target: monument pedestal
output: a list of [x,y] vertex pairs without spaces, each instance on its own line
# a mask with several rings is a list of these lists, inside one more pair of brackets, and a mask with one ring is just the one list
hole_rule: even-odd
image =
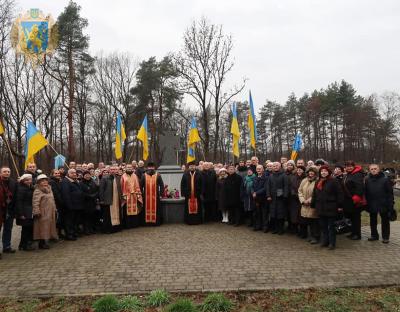
[[[173,198],[165,198],[161,199],[161,203],[164,223],[184,223],[184,203],[185,201],[183,197],[177,199]],[[168,185],[168,189],[175,189],[179,191],[179,194],[181,194],[180,185],[183,173],[180,167],[176,165],[163,165],[158,168],[157,172],[161,174],[164,184],[164,185]]]

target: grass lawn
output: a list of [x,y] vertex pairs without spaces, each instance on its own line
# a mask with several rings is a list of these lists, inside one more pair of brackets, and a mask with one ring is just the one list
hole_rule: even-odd
[[[364,312],[373,311],[400,311],[400,287],[384,287],[380,288],[346,288],[324,289],[294,290],[274,290],[258,292],[234,292],[224,293],[226,300],[230,301],[232,308],[227,310],[215,307],[211,310],[205,308],[204,301],[208,294],[204,293],[180,294],[172,294],[169,301],[173,303],[180,299],[184,298],[193,303],[195,309],[182,311],[227,311],[255,312],[260,311],[283,311],[288,312],[292,311],[315,312],[319,311],[330,312],[360,311]],[[35,299],[0,299],[0,311],[31,312],[38,311],[42,312],[47,311],[83,311],[95,311],[92,309],[93,303],[100,297],[57,297],[59,298]],[[134,308],[111,310],[100,310],[103,311],[170,311],[165,305],[158,307],[150,307],[145,305],[148,300],[145,296],[138,296],[137,300],[143,304],[138,306],[136,301]],[[124,299],[124,296],[120,296],[116,299]],[[176,309],[172,311],[180,311]]]
[[[361,220],[362,226],[367,226],[370,224],[369,219],[369,214],[365,211],[363,211],[362,214],[362,218]],[[400,220],[400,197],[396,196],[395,197],[395,208],[397,211],[398,216],[398,220]],[[380,217],[378,217],[378,221],[380,224]]]

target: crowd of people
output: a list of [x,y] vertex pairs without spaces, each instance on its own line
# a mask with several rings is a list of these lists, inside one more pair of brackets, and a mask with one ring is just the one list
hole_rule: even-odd
[[[395,213],[392,181],[382,172],[378,164],[369,164],[367,173],[352,161],[347,161],[342,165],[331,166],[322,159],[305,162],[302,158],[295,162],[284,157],[275,162],[267,161],[261,165],[256,156],[249,160],[227,165],[202,161],[197,164],[193,161],[182,167],[181,194],[185,199],[184,214],[185,223],[193,225],[208,222],[220,222],[236,226],[246,224],[254,230],[280,235],[287,233],[332,250],[336,247],[336,222],[346,217],[351,225],[349,240],[361,240],[361,213],[363,209],[369,211],[371,234],[369,241],[379,240],[377,218],[380,214],[382,242],[389,243],[390,221]],[[11,170],[6,165],[0,169],[0,226],[4,253],[14,253],[11,243],[14,222],[21,227],[21,236],[18,250],[50,249],[50,243],[63,239],[73,241],[84,235],[99,233],[109,233],[145,225],[162,225],[161,198],[166,195],[163,179],[152,162],[134,161],[132,163],[104,165],[101,161],[97,167],[92,163],[78,164],[72,161],[66,168],[53,169],[48,177],[32,163],[28,165],[23,175],[16,181],[11,178]]]

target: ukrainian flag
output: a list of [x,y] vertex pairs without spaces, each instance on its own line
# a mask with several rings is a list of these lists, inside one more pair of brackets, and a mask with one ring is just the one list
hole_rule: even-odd
[[144,118],[143,122],[139,130],[137,137],[138,140],[142,141],[143,147],[143,160],[147,160],[147,159],[149,155],[148,136],[148,125],[147,114]]
[[233,137],[233,155],[237,157],[239,157],[239,142],[240,134],[238,122],[237,117],[236,105],[237,104],[233,103],[232,108],[232,115],[233,115],[231,127],[231,131],[230,131]]
[[126,135],[123,123],[122,122],[121,116],[120,113],[117,113],[116,126],[116,138],[115,151],[115,155],[117,160],[121,158],[122,158],[123,146],[124,140],[126,139]]
[[252,98],[251,91],[249,91],[249,99],[250,109],[248,119],[248,125],[250,136],[250,144],[251,146],[255,151],[256,147],[257,135],[256,123],[256,119],[254,111],[254,107]]
[[187,163],[188,163],[195,160],[195,153],[196,143],[200,142],[201,139],[200,138],[196,122],[195,118],[193,116],[191,123],[191,125],[188,136],[188,144]]
[[34,162],[34,155],[40,151],[42,149],[48,144],[48,142],[44,137],[37,129],[33,123],[29,121],[28,124],[26,134],[25,155],[25,169],[29,163]]
[[295,160],[297,158],[298,154],[302,147],[303,141],[302,143],[302,139],[300,133],[297,133],[295,137],[295,138],[292,150],[291,156],[291,160]]

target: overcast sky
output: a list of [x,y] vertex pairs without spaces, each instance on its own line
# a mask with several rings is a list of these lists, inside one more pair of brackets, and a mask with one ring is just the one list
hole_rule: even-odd
[[[236,64],[229,78],[229,84],[240,81],[243,76],[248,78],[246,90],[235,99],[246,100],[248,95],[248,88],[252,90],[253,99],[257,108],[261,107],[268,98],[283,103],[292,91],[299,97],[305,92],[326,87],[329,83],[343,79],[353,84],[361,95],[368,95],[374,92],[380,93],[386,90],[400,91],[400,0],[200,0],[76,0],[82,6],[82,15],[89,20],[90,51],[94,54],[101,50],[108,52],[117,51],[128,51],[143,60],[153,56],[160,58],[171,52],[179,50],[182,45],[182,35],[187,26],[194,20],[204,15],[213,23],[223,25],[225,33],[234,35],[234,55]],[[46,14],[50,13],[55,19],[69,2],[65,0],[18,0],[19,8],[24,11],[33,8],[39,8]]]

